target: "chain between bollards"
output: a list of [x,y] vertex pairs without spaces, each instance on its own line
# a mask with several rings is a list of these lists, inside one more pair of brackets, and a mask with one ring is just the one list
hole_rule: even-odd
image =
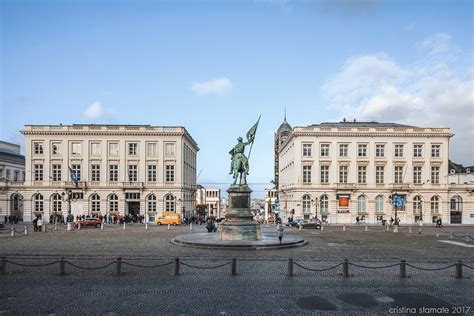
[[288,276],[291,277],[293,276],[293,260],[294,259],[290,258],[288,260]]
[[179,258],[175,258],[174,263],[174,274],[175,276],[179,275]]
[[349,264],[348,259],[344,259],[343,264],[343,275],[344,277],[348,277],[349,275]]
[[231,268],[231,275],[237,275],[237,262],[236,258],[234,258],[232,259]]
[[401,260],[400,263],[400,278],[406,278],[406,260]]

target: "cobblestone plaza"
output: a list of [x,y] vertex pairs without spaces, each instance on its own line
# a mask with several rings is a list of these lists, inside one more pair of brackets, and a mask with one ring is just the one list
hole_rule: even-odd
[[[49,225],[46,233],[32,233],[11,237],[8,233],[10,226],[1,231],[0,254],[7,259],[6,274],[1,276],[0,312],[7,314],[241,314],[312,314],[321,312],[344,314],[348,312],[378,314],[401,314],[435,312],[439,314],[446,310],[466,312],[474,303],[471,295],[474,259],[472,248],[445,243],[438,240],[461,242],[468,246],[473,246],[474,227],[445,226],[441,229],[423,227],[422,234],[418,234],[418,227],[413,227],[410,235],[408,226],[401,226],[399,232],[387,231],[381,226],[348,226],[344,233],[341,226],[326,226],[324,231],[292,228],[287,228],[284,233],[299,236],[308,241],[307,246],[289,249],[251,251],[213,250],[174,246],[169,241],[179,235],[206,231],[204,226],[194,226],[192,231],[186,226],[170,227],[149,226],[149,230],[145,230],[145,225],[136,224],[127,226],[109,225],[103,229],[89,228],[68,232],[63,225],[56,231]],[[399,262],[403,259],[407,261],[407,278],[399,278]],[[462,278],[455,278],[455,264],[460,259],[463,263]],[[65,275],[59,275],[60,266],[57,262],[62,256],[67,260]],[[344,277],[341,263],[346,257],[349,261],[349,277]],[[294,276],[288,276],[288,258],[294,259]],[[118,276],[115,261],[118,256],[122,258],[122,275]],[[174,275],[174,258],[180,258],[180,275]],[[237,258],[237,274],[232,276],[230,260]],[[274,226],[264,226],[264,230],[271,233],[276,230]],[[436,271],[424,271],[410,266],[426,269],[450,268]],[[315,272],[307,269],[325,269],[335,267],[329,271]],[[23,231],[24,226],[15,226],[16,231]],[[372,269],[366,267],[386,267],[390,268]],[[47,265],[42,267],[27,267],[42,264]],[[109,264],[106,268],[92,270]]]

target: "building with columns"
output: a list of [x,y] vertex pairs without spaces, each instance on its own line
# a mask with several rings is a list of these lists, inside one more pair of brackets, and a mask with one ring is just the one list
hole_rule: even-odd
[[221,213],[221,190],[216,188],[206,188],[200,185],[196,191],[196,205],[206,206],[206,216],[212,216],[218,218],[224,217]]
[[[354,223],[357,216],[367,223],[376,223],[382,220],[398,217],[401,223],[413,224],[421,220],[425,223],[431,223],[440,216],[444,223],[474,223],[474,213],[472,191],[472,185],[459,188],[463,193],[456,193],[448,181],[449,165],[449,140],[453,135],[449,128],[426,128],[390,123],[366,122],[344,122],[316,124],[304,127],[294,127],[289,135],[278,147],[278,192],[282,217],[285,221],[289,215],[294,212],[294,218],[302,218],[321,217],[331,223]],[[452,212],[453,202],[459,196],[464,196],[464,200],[457,202],[458,213]]]
[[23,218],[23,196],[21,193],[23,186],[23,182],[25,178],[25,157],[21,155],[20,146],[16,144],[0,141],[0,221],[4,219],[5,216],[17,216],[21,221]]
[[[75,124],[71,125],[26,125],[22,132],[25,137],[26,161],[26,171],[23,192],[24,219],[29,222],[36,215],[43,215],[47,220],[52,213],[67,215],[70,206],[73,215],[96,215],[117,214],[144,215],[151,221],[164,212],[176,212],[182,216],[193,208],[194,194],[196,183],[196,159],[199,148],[195,141],[184,127],[139,125],[98,125]],[[72,178],[77,178],[77,184]]]

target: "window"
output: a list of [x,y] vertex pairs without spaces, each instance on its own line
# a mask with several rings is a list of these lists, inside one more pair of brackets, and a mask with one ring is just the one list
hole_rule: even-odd
[[422,201],[420,196],[415,196],[413,200],[413,213],[418,215],[419,214],[421,213],[422,209]]
[[44,210],[43,205],[44,207],[44,203],[43,196],[40,194],[36,194],[34,200],[34,211],[37,212],[43,212]]
[[403,167],[401,166],[395,166],[394,179],[394,183],[397,184],[401,184],[403,180]]
[[51,148],[52,146],[51,153],[52,151],[52,155],[59,155],[60,153],[60,143],[58,142],[53,142]]
[[150,194],[148,197],[147,202],[147,211],[150,212],[156,212],[156,196],[154,194]]
[[440,157],[440,145],[432,145],[431,148],[431,157]]
[[309,195],[304,195],[302,201],[302,207],[303,213],[310,213],[311,211],[311,199]]
[[109,155],[112,156],[118,156],[119,152],[119,144],[117,143],[109,143]]
[[376,157],[384,157],[385,145],[383,144],[377,144],[376,147]]
[[364,196],[359,196],[358,199],[358,213],[360,214],[364,214],[366,211],[366,197]]
[[97,194],[93,194],[91,197],[91,211],[94,212],[100,212],[100,196]]
[[347,183],[348,171],[348,166],[340,166],[339,169],[339,182],[342,183]]
[[118,212],[118,198],[116,194],[111,194],[109,198],[109,213],[112,212]]
[[72,152],[71,150],[72,155],[81,155],[81,143],[80,143],[74,142],[76,143],[72,143]]
[[403,145],[402,145],[398,144],[400,145],[395,145],[395,149],[394,154],[395,157],[403,157]]
[[413,150],[413,157],[422,157],[422,145],[420,144],[415,144]]
[[138,149],[138,144],[136,143],[129,143],[128,146],[128,155],[133,155],[133,156],[137,155]]
[[138,165],[129,165],[128,168],[128,176],[129,182],[134,182],[138,181],[137,166]]
[[438,167],[431,167],[431,183],[434,184],[439,184],[439,172],[440,168]]
[[37,155],[42,155],[43,153],[43,143],[41,142],[34,142],[34,154]]
[[383,196],[380,195],[375,198],[375,211],[378,213],[383,213],[384,211],[384,201]]
[[327,214],[329,210],[329,201],[328,196],[324,195],[320,197],[320,208],[321,214]]
[[62,166],[59,164],[53,164],[52,167],[52,181],[61,181]]
[[157,156],[157,143],[147,143],[147,156]]
[[339,156],[342,157],[347,157],[348,155],[348,144],[340,144],[339,147]]
[[117,182],[118,180],[118,165],[109,165],[109,181],[112,182]]
[[100,180],[100,165],[96,164],[92,164],[94,165],[91,165],[91,181],[94,181],[99,182]]
[[11,170],[10,169],[6,169],[6,180],[10,180]]
[[54,194],[52,198],[52,212],[54,213],[58,213],[62,212],[62,203],[61,196],[58,194]]
[[94,156],[100,156],[101,154],[101,148],[100,143],[91,143],[91,155]]
[[312,146],[311,144],[303,144],[303,156],[311,156],[312,154],[311,152]]
[[384,182],[384,166],[376,166],[376,184],[383,184]]
[[330,144],[321,144],[320,150],[321,156],[322,157],[329,157],[329,154]]
[[156,165],[148,165],[148,181],[151,182],[156,182]]
[[431,199],[431,213],[434,214],[438,214],[439,212],[439,200],[438,196],[433,196]]
[[358,166],[358,183],[361,184],[366,184],[367,182],[366,176],[367,172],[367,167],[365,166]]
[[321,183],[328,183],[329,181],[329,166],[321,166]]
[[303,166],[303,183],[311,183],[311,166]]
[[19,172],[20,171],[16,170],[14,172],[14,177],[13,181],[19,181]]
[[72,167],[72,171],[75,175],[77,179],[77,181],[81,181],[81,165],[75,164],[73,164]]
[[166,174],[165,181],[168,182],[174,182],[174,165],[166,165],[165,170],[166,170]]
[[358,144],[358,157],[366,157],[367,155],[367,145],[365,144]]
[[175,199],[173,195],[169,194],[165,196],[165,211],[168,212],[175,212],[176,208],[175,207]]
[[421,184],[422,171],[422,167],[420,166],[414,166],[413,169],[413,183],[416,184]]
[[453,212],[462,212],[462,199],[461,197],[457,195],[458,196],[453,196],[450,201],[450,211]]
[[165,146],[165,155],[168,156],[174,156],[175,154],[175,144],[173,143],[166,143]]
[[43,181],[43,165],[41,164],[35,164],[34,167],[34,171],[35,181]]

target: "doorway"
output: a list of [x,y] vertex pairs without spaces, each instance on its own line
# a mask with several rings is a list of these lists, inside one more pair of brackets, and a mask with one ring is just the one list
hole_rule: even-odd
[[132,216],[138,216],[140,211],[140,202],[127,202],[128,204],[128,214]]

